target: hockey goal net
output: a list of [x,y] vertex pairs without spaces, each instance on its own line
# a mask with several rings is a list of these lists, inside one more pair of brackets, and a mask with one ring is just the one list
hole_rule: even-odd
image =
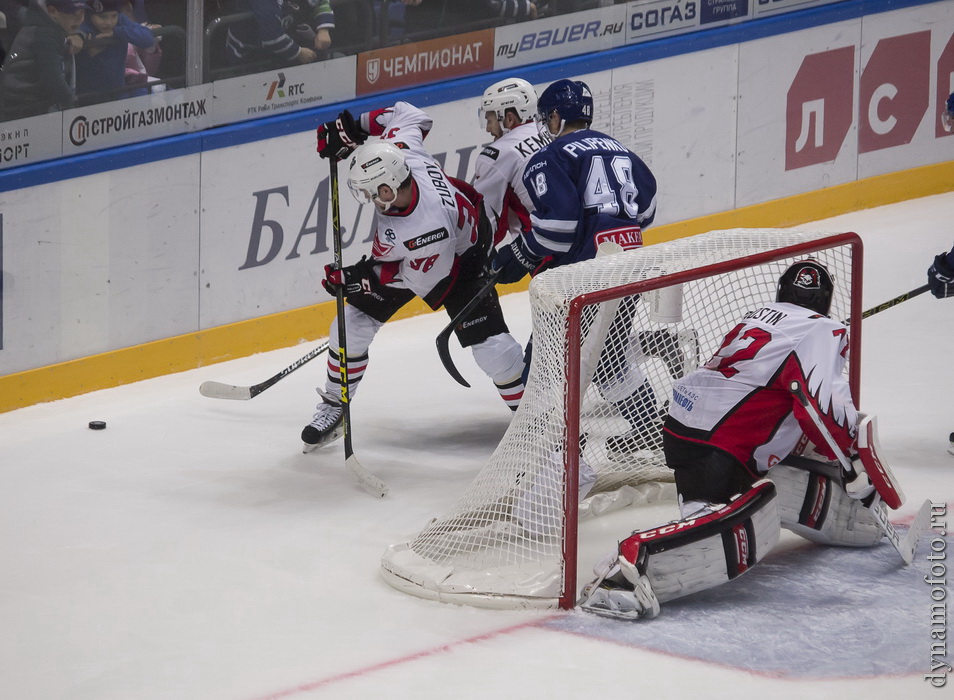
[[675,494],[661,450],[661,422],[667,411],[673,380],[695,369],[717,350],[727,332],[747,312],[775,298],[778,277],[794,261],[812,256],[827,266],[836,280],[831,317],[851,321],[852,353],[848,364],[852,389],[858,391],[862,243],[857,235],[766,229],[739,229],[713,232],[601,257],[539,274],[530,285],[533,353],[525,394],[509,428],[491,458],[450,512],[432,520],[414,537],[389,547],[382,559],[382,575],[393,587],[424,598],[495,608],[572,607],[576,596],[578,520],[583,516]]

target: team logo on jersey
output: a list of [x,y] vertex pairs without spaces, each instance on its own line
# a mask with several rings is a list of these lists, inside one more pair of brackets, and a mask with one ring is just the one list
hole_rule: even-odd
[[442,228],[427,233],[404,242],[408,250],[413,251],[430,244],[449,239],[450,235],[447,229],[442,227]]
[[816,290],[821,288],[821,284],[819,272],[815,267],[807,266],[797,270],[793,285],[800,288]]
[[485,156],[493,160],[495,160],[499,157],[500,153],[499,149],[491,146],[485,146],[482,150],[480,155]]

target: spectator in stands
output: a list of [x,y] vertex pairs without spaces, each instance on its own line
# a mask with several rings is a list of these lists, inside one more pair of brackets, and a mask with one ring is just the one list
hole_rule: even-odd
[[467,31],[471,28],[501,25],[511,21],[521,21],[537,19],[537,2],[529,0],[423,0],[415,5],[406,2],[405,15],[406,33],[412,35],[417,34],[423,30],[435,29],[426,33],[436,36],[443,36]]
[[233,65],[242,65],[270,59],[282,65],[302,64],[314,62],[331,46],[331,31],[335,25],[330,0],[241,0],[237,6],[240,11],[250,11],[255,17],[230,25],[226,39],[227,60]]
[[85,44],[85,37],[80,31],[88,4],[83,0],[31,0],[23,19],[23,23],[12,44],[9,59],[2,70],[2,101],[5,119],[19,118],[72,107],[76,104],[74,56],[82,50]]
[[122,90],[125,86],[125,68],[129,44],[139,48],[150,48],[154,46],[155,39],[150,29],[135,22],[120,12],[125,4],[125,0],[87,0],[90,7],[81,29],[89,38],[83,51],[76,56],[76,88],[80,101],[89,104],[127,97],[131,94]]
[[[128,43],[125,67],[125,85],[134,85],[147,86],[158,81],[158,75],[162,57],[162,50],[160,46],[160,37],[155,37],[151,47],[137,47],[132,43]],[[149,23],[145,14],[143,0],[139,0],[135,4],[129,0],[124,0],[121,13],[132,21],[143,26],[152,32],[161,29],[160,25]],[[158,91],[165,88],[165,84],[154,86],[150,88],[143,87],[130,94],[145,94],[152,90]],[[136,5],[140,8],[137,12]]]

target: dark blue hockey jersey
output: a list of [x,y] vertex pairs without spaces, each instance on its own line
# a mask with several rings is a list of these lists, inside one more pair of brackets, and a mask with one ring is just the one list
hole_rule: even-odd
[[644,162],[612,137],[587,128],[560,136],[532,157],[525,168],[523,180],[535,207],[531,215],[532,230],[526,234],[526,245],[530,252],[542,257],[553,257],[547,268],[594,258],[598,244],[607,240],[618,242],[624,249],[639,247],[642,243],[641,230],[652,224],[656,209],[656,179]]

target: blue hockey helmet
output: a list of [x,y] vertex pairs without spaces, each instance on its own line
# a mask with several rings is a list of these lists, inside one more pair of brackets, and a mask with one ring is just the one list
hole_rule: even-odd
[[560,116],[561,121],[560,130],[555,134],[550,131],[550,136],[556,136],[567,122],[582,121],[589,123],[593,121],[594,108],[592,94],[588,86],[584,82],[565,79],[561,79],[548,86],[539,97],[537,104],[537,118],[541,128],[545,128],[551,114],[555,112]]
[[954,131],[954,93],[951,93],[946,102],[946,110],[942,114],[942,123],[945,130],[949,132]]

